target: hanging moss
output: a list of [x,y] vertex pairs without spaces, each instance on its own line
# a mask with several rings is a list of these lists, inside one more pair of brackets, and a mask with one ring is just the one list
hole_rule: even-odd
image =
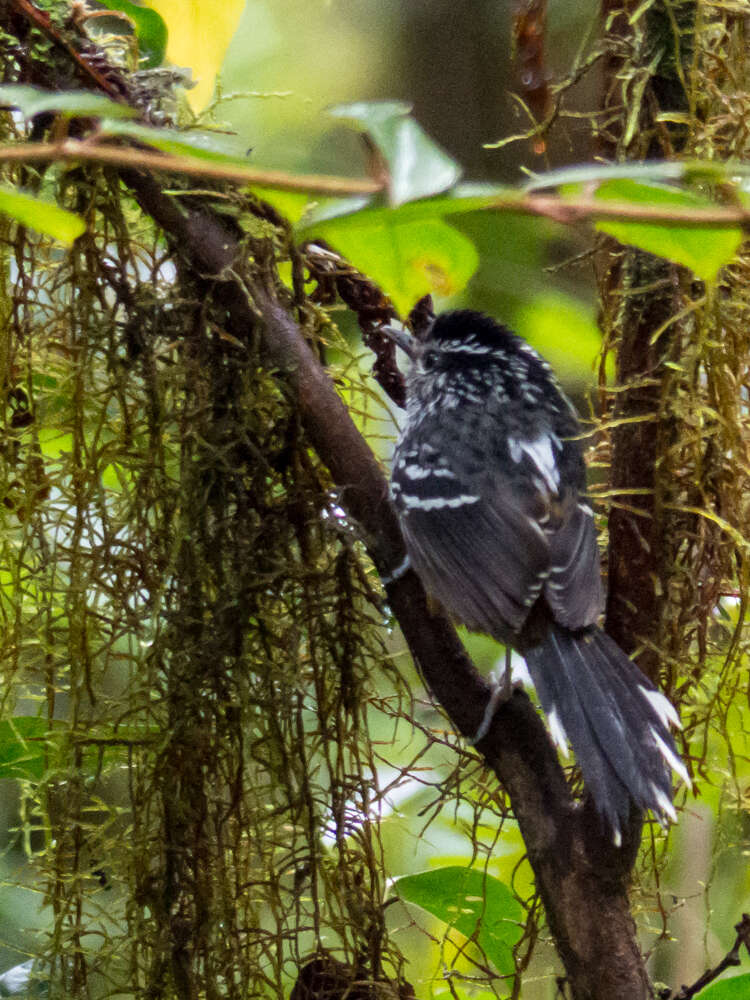
[[[677,266],[635,250],[608,244],[601,255],[599,275],[607,346],[618,358],[615,391],[602,390],[610,405],[604,421],[611,460],[613,497],[607,516],[611,545],[608,620],[616,639],[638,654],[638,662],[664,685],[680,708],[684,727],[683,752],[690,757],[701,795],[720,804],[716,833],[717,853],[727,841],[722,831],[736,830],[738,810],[746,807],[738,774],[747,720],[736,695],[748,685],[748,643],[745,625],[748,590],[750,468],[747,462],[750,325],[748,286],[750,260],[745,246],[712,288]],[[619,160],[649,157],[727,159],[747,156],[747,29],[743,18],[719,5],[665,2],[642,5],[631,26],[631,46],[622,45],[616,11],[610,17],[607,155]],[[660,893],[642,905],[660,910],[663,932],[679,933],[676,920],[669,923],[671,900]],[[704,190],[721,201],[721,190]]]
[[4,233],[9,289],[3,338],[5,407],[0,518],[3,718],[34,716],[45,722],[39,775],[25,772],[22,818],[30,851],[25,879],[48,901],[48,933],[38,946],[52,995],[81,996],[104,989],[160,997],[285,995],[307,955],[325,949],[374,980],[399,967],[382,920],[383,877],[377,825],[372,822],[374,762],[362,703],[383,651],[381,615],[373,605],[366,564],[353,532],[340,522],[326,473],[309,447],[283,380],[266,371],[256,349],[223,333],[221,300],[186,280],[171,250],[103,171],[79,171],[65,178],[65,190],[89,219],[89,231],[68,255],[15,227]]

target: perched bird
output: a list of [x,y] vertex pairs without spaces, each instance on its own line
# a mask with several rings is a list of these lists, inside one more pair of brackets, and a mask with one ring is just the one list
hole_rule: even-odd
[[604,601],[593,512],[585,501],[585,471],[578,418],[547,363],[520,337],[485,315],[463,309],[439,315],[419,339],[391,326],[386,330],[412,360],[406,379],[406,418],[393,458],[391,493],[400,518],[409,561],[428,591],[456,621],[513,647],[524,657],[555,742],[572,746],[593,800],[619,842],[632,805],[653,811],[662,821],[673,817],[671,768],[689,782],[668,727],[680,725],[676,710],[597,623]]

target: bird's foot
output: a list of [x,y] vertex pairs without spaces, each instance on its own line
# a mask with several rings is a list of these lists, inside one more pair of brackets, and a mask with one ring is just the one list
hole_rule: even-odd
[[506,652],[505,666],[502,671],[492,671],[488,678],[491,690],[490,697],[485,708],[481,722],[474,736],[470,741],[471,745],[476,745],[487,735],[497,709],[511,699],[515,685],[511,665],[511,652],[509,648]]

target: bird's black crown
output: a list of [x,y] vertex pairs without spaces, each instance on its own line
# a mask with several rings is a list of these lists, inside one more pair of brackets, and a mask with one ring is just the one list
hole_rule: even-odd
[[452,344],[470,340],[482,348],[495,349],[517,347],[521,341],[510,329],[483,313],[471,310],[454,310],[439,315],[430,328],[426,339],[433,342],[438,346],[447,348]]

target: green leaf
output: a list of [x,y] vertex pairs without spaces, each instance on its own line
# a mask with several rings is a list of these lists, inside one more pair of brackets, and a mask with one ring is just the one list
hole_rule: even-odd
[[103,133],[131,138],[170,154],[178,156],[185,155],[213,162],[246,167],[248,150],[245,140],[233,135],[209,131],[193,130],[181,132],[170,129],[153,128],[135,122],[106,120],[101,122],[99,130]]
[[18,108],[26,118],[45,112],[55,112],[67,117],[89,117],[130,118],[138,114],[137,110],[127,105],[112,100],[100,94],[84,90],[60,92],[22,85],[0,85],[0,105]]
[[330,111],[333,116],[347,119],[367,132],[385,159],[389,170],[389,201],[394,205],[439,193],[455,185],[461,176],[461,168],[452,158],[433,142],[409,114],[411,106],[402,102],[384,101],[380,102],[359,102],[338,106]]
[[48,720],[35,717],[21,716],[0,721],[0,778],[38,780],[42,777],[45,761],[45,739],[48,729]]
[[477,943],[502,975],[512,975],[515,970],[512,949],[522,934],[522,908],[505,884],[485,873],[469,868],[450,866],[399,878],[394,881],[394,889],[401,899],[415,904],[443,921]]
[[49,235],[63,243],[69,245],[86,230],[86,225],[83,219],[51,202],[4,186],[0,186],[0,211],[21,223],[38,231]]
[[39,428],[39,437],[40,447],[43,454],[48,457],[55,460],[59,459],[61,455],[71,453],[73,449],[73,437],[72,433],[66,432],[58,426],[54,425]]
[[356,267],[378,283],[391,299],[399,312],[404,316],[419,298],[429,293],[445,297],[456,294],[466,285],[477,267],[479,258],[474,244],[465,236],[438,218],[402,222],[396,213],[372,218],[368,212],[316,226],[313,231],[314,238],[322,237]]
[[[306,213],[309,206],[318,204],[318,199],[306,192],[290,191],[252,184],[252,192],[271,205],[287,220],[293,224],[297,224]],[[342,199],[334,199],[338,201]]]
[[498,199],[520,198],[519,190],[493,185],[466,184],[458,186],[446,195],[406,203],[396,208],[370,204],[363,209],[361,199],[327,199],[303,214],[297,227],[298,237],[307,239],[324,238],[351,262],[378,282],[392,299],[400,312],[405,313],[423,294],[432,293],[446,297],[462,290],[477,269],[479,257],[473,241],[445,222],[444,218],[475,212],[492,206]]
[[126,13],[134,25],[140,51],[145,58],[142,64],[147,68],[153,68],[162,64],[165,54],[168,34],[166,23],[158,12],[150,8],[140,6],[127,0],[104,0],[106,8]]
[[750,974],[742,974],[710,985],[699,993],[699,1000],[745,1000],[750,994]]
[[[690,268],[699,277],[710,282],[715,280],[720,269],[732,259],[743,240],[742,229],[736,225],[719,225],[693,226],[677,223],[660,222],[656,223],[608,220],[595,223],[598,229],[611,235],[624,244],[632,245]],[[694,192],[663,185],[640,183],[631,179],[610,180],[600,185],[596,192],[596,198],[636,205],[648,205],[666,209],[672,208],[711,208],[712,202]]]

